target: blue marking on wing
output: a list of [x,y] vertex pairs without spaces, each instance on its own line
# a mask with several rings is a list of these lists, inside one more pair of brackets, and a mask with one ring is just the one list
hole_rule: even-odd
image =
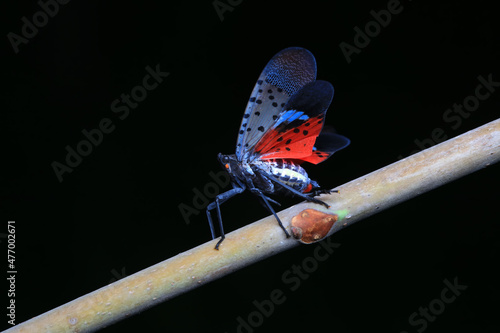
[[287,123],[286,124],[290,123],[295,120],[299,119],[300,120],[305,120],[309,119],[309,116],[305,115],[303,111],[292,110],[288,110],[284,112],[283,112],[280,117],[276,122],[273,128],[276,128],[283,123]]

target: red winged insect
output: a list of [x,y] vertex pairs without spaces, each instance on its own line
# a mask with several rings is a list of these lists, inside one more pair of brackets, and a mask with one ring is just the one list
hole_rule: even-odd
[[319,193],[330,192],[320,190],[317,182],[309,178],[301,163],[306,162],[317,164],[324,161],[335,152],[347,146],[350,142],[348,138],[329,131],[322,131],[325,115],[333,97],[334,89],[329,82],[316,80],[316,62],[314,57],[307,49],[293,47],[282,50],[271,59],[259,77],[247,105],[241,124],[237,139],[236,153],[229,155],[218,154],[218,160],[230,175],[232,189],[216,196],[215,201],[209,204],[206,211],[212,236],[215,240],[214,227],[210,211],[216,208],[221,237],[214,248],[218,249],[225,237],[219,205],[247,189],[257,196],[266,208],[274,215],[287,237],[290,237],[270,203],[280,204],[266,194],[289,194],[300,197],[308,201],[329,207],[326,203],[313,197]]

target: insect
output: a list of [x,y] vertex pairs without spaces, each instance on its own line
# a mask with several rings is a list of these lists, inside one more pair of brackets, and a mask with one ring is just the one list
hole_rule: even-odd
[[263,204],[275,217],[288,238],[289,235],[270,203],[280,205],[267,194],[289,194],[329,207],[326,203],[313,196],[330,191],[321,191],[317,182],[310,179],[301,164],[305,162],[316,164],[324,161],[335,152],[347,146],[350,142],[348,138],[327,130],[323,130],[325,116],[334,94],[333,86],[329,82],[316,80],[316,62],[314,57],[308,50],[296,47],[281,50],[269,61],[259,77],[250,97],[239,129],[235,154],[228,155],[218,154],[218,159],[230,176],[232,189],[216,196],[215,201],[209,204],[206,211],[212,237],[215,240],[215,234],[211,211],[216,209],[221,236],[215,247],[217,251],[225,236],[221,216],[220,205],[232,197],[243,192],[247,189],[258,197]]

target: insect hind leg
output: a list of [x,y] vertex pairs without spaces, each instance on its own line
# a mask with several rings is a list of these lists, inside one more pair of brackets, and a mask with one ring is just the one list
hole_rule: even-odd
[[238,184],[232,183],[233,189],[227,191],[221,194],[217,195],[215,200],[207,206],[206,213],[212,237],[212,239],[215,239],[215,233],[212,218],[210,211],[217,208],[217,214],[221,236],[221,239],[216,243],[215,249],[218,250],[220,245],[225,238],[225,236],[220,209],[220,205],[229,199],[233,197],[238,194],[242,193],[246,188],[238,185]]
[[277,221],[279,225],[285,233],[287,238],[291,237],[290,236],[290,235],[284,226],[269,202],[270,201],[276,204],[280,205],[279,203],[263,194],[262,191],[256,188],[251,188],[250,191],[261,199],[261,201],[268,210],[273,214]]
[[338,190],[319,189],[318,189],[316,189],[309,193],[308,194],[308,195],[313,197],[318,196],[322,194],[325,194],[338,193]]
[[302,193],[289,186],[285,184],[275,177],[268,176],[272,181],[278,184],[293,194],[306,200],[315,203],[320,204],[326,207],[326,208],[330,208],[330,206],[326,203],[318,199],[314,198],[314,195]]

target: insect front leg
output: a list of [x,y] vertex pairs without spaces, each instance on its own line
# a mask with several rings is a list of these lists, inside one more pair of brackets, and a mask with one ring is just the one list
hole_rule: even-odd
[[210,211],[216,208],[217,210],[217,214],[221,236],[221,239],[216,243],[215,249],[218,250],[220,245],[225,238],[225,235],[223,227],[220,209],[220,205],[232,197],[243,192],[245,188],[243,184],[232,183],[233,189],[232,189],[221,194],[217,195],[215,201],[211,203],[207,206],[206,212],[212,237],[212,239],[215,239],[215,233],[211,215]]

